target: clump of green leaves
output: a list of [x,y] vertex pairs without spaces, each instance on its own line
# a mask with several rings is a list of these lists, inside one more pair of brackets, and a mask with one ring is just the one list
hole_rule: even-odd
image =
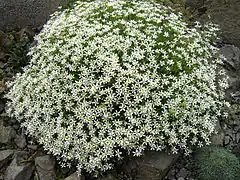
[[24,40],[17,42],[13,43],[9,50],[7,54],[7,66],[11,67],[15,70],[20,70],[22,66],[23,67],[27,65],[29,63],[30,59],[27,55],[30,44],[30,42],[29,41],[24,39]]
[[225,149],[221,147],[209,146],[201,149],[196,152],[194,159],[194,166],[198,176],[199,180],[237,180],[240,176],[239,177],[240,164],[238,158],[232,153],[226,149]]

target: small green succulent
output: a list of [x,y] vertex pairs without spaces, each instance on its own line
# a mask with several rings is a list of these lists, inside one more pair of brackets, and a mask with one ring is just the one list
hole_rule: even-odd
[[226,149],[219,147],[212,146],[208,146],[201,149],[196,152],[194,159],[194,166],[198,176],[199,180],[238,180],[240,177],[239,173],[240,168],[240,164],[238,158],[232,153]]

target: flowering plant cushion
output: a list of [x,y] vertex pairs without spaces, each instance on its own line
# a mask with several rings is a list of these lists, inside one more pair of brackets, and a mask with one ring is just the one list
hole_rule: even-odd
[[183,150],[186,154],[191,153],[191,147],[210,143],[209,138],[214,131],[216,122],[223,111],[223,107],[227,104],[224,100],[224,90],[228,85],[223,71],[216,71],[219,60],[216,54],[218,50],[212,44],[217,28],[213,25],[202,26],[197,23],[195,27],[191,28],[181,20],[181,15],[172,13],[171,9],[151,1],[121,0],[76,2],[72,9],[67,9],[55,13],[35,39],[37,43],[30,51],[31,63],[24,69],[24,73],[18,75],[11,85],[11,89],[7,96],[10,100],[9,105],[9,113],[18,119],[29,135],[36,137],[43,147],[61,160],[63,166],[70,165],[70,162],[77,162],[79,172],[83,169],[89,172],[105,171],[113,167],[113,162],[123,158],[122,154],[126,152],[135,156],[140,156],[146,149],[176,153]]

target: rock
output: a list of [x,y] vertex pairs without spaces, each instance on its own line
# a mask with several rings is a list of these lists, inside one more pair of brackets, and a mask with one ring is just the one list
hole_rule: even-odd
[[78,176],[76,172],[72,174],[66,178],[64,179],[67,180],[81,180],[81,177]]
[[16,0],[12,1],[6,0],[1,0],[0,3],[0,7],[1,11],[0,16],[1,21],[0,22],[0,29],[6,30],[21,29],[26,27],[35,28],[44,24],[49,17],[50,14],[54,12],[57,8],[58,6],[63,5],[67,2],[69,1],[67,0],[43,0],[39,1],[31,0]]
[[232,135],[236,133],[231,127],[225,131],[225,133],[226,135],[231,137],[232,140],[233,138],[233,136],[235,135]]
[[5,51],[6,49],[11,43],[10,39],[9,39],[7,34],[0,30],[0,51]]
[[231,95],[235,102],[240,102],[240,91],[235,91],[237,92],[231,93]]
[[223,132],[218,132],[218,133],[212,136],[211,141],[213,145],[219,146],[223,146],[223,144],[225,136]]
[[12,126],[15,130],[19,130],[20,126],[19,124],[15,124]]
[[36,157],[35,160],[35,164],[37,172],[39,179],[40,180],[55,180],[56,178],[55,166],[55,162],[53,158],[50,157],[52,156],[46,155],[44,156]]
[[31,159],[27,160],[27,158],[29,155],[30,154],[26,151],[16,151],[14,155],[15,160],[16,158],[16,163],[18,164],[22,164],[24,162],[29,162],[33,160]]
[[24,149],[25,148],[27,144],[26,141],[26,137],[23,135],[17,135],[15,139],[14,140],[14,141],[16,144],[20,149]]
[[226,146],[230,145],[231,141],[232,143],[232,138],[229,136],[227,134],[224,138],[224,146]]
[[[3,113],[3,112],[5,108],[5,104],[3,100],[1,98],[0,100],[0,114]],[[0,71],[0,73],[1,73],[1,72]]]
[[167,175],[167,179],[174,179],[176,174],[176,169],[174,168],[172,168]]
[[78,176],[76,172],[72,174],[66,178],[64,179],[67,180],[85,180],[85,177],[83,176]]
[[239,48],[232,45],[225,45],[220,49],[219,53],[223,55],[225,58],[222,59],[224,68],[227,70],[228,71],[226,71],[229,78],[228,80],[229,84],[229,87],[226,92],[226,99],[230,102],[236,103],[240,102],[240,93],[238,93],[238,92],[240,85],[240,77],[239,79],[240,71],[240,50]]
[[117,178],[111,174],[107,174],[106,176],[99,178],[99,180],[117,180]]
[[239,133],[234,133],[232,137],[233,138],[233,142],[234,144],[238,144],[240,136],[239,138],[240,133],[239,135]]
[[204,4],[204,0],[185,0],[185,7],[189,7],[194,9],[198,9],[202,7]]
[[236,70],[240,69],[240,49],[232,45],[225,45],[221,48],[220,49],[219,53],[223,55],[226,59],[224,60],[224,64],[230,68]]
[[69,173],[70,172],[70,168],[66,167],[64,167],[60,169],[61,173],[65,175]]
[[225,44],[232,44],[235,46],[240,48],[240,30],[239,32],[240,26],[240,18],[239,14],[240,6],[240,1],[238,0],[209,0],[207,1],[205,0],[204,5],[207,9],[205,13],[199,16],[194,20],[198,20],[203,23],[210,22],[212,22],[219,25],[220,29],[219,34]]
[[236,137],[236,143],[239,144],[240,142],[240,132],[238,132],[235,137]]
[[235,154],[240,155],[240,144],[237,145],[237,146],[233,148],[232,152]]
[[223,131],[219,121],[216,123],[216,127],[215,128],[217,132],[215,133],[217,134],[213,134],[211,138],[211,143],[216,146],[223,146],[224,138],[225,136],[224,131]]
[[15,138],[16,134],[16,131],[10,126],[4,127],[3,122],[4,121],[0,121],[0,143],[6,144],[7,143],[11,142],[11,140]]
[[[179,156],[169,155],[167,153],[161,152],[152,151],[148,151],[143,156],[136,159],[136,163],[131,163],[133,164],[137,164],[137,168],[136,179],[139,180],[161,180],[165,177],[172,166],[176,161],[178,157]],[[127,165],[126,168],[128,169],[132,169],[132,167]]]
[[39,145],[27,145],[27,148],[33,150],[37,150],[38,146]]
[[178,179],[176,180],[186,180],[182,177],[178,177]]
[[3,68],[5,66],[6,58],[6,53],[4,52],[0,49],[0,68]]
[[14,158],[10,165],[10,166],[7,167],[4,177],[4,180],[30,180],[31,177],[35,168],[34,167],[33,163],[29,163],[19,164],[17,162],[17,158]]
[[0,94],[4,92],[6,87],[5,86],[4,80],[0,80]]
[[0,151],[0,169],[4,166],[10,161],[13,156],[14,152],[13,150],[2,150],[4,151]]
[[180,169],[180,170],[178,174],[179,177],[186,178],[188,175],[188,171],[184,168]]
[[[240,132],[240,119],[238,118],[239,119],[234,119],[232,122],[232,124],[234,128],[234,129],[236,132]],[[239,111],[240,111],[240,110],[239,109]],[[240,116],[239,115],[239,117],[240,117]]]
[[183,161],[178,162],[176,164],[176,168],[180,169],[184,167],[185,165]]
[[9,121],[11,125],[18,123],[16,122],[18,121],[14,118],[13,118]]

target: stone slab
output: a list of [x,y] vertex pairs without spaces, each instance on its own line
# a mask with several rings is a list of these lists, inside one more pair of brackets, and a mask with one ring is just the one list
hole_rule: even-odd
[[25,27],[36,28],[44,24],[52,13],[60,6],[65,4],[68,0],[0,0],[0,29],[6,31],[12,30],[15,29],[21,29]]

